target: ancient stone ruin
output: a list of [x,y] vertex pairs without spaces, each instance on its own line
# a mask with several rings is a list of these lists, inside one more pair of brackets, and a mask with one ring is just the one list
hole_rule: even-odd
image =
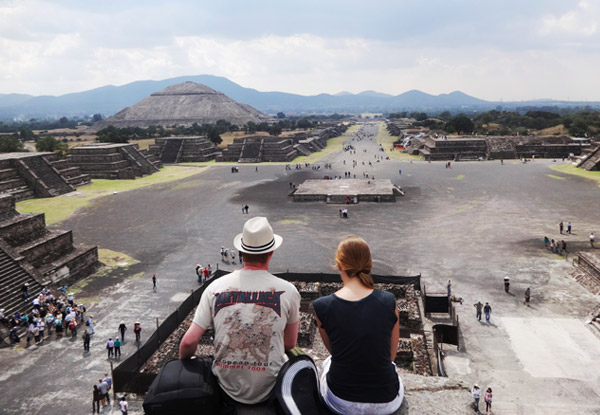
[[165,164],[169,164],[183,162],[203,162],[212,160],[216,157],[221,154],[220,152],[208,138],[203,136],[196,136],[194,137],[171,137],[157,138],[154,145],[149,146],[149,153],[153,155]]
[[160,160],[144,151],[139,149],[137,144],[127,144],[100,143],[80,146],[72,149],[65,160],[71,165],[77,167],[94,179],[133,179],[157,172],[161,166]]
[[[530,158],[534,157],[541,158],[568,158],[571,154],[578,155],[586,148],[580,141],[574,140],[566,136],[549,136],[545,137],[533,136],[509,136],[467,137],[437,136],[431,135],[420,135],[397,141],[393,144],[401,144],[406,141],[405,149],[409,154],[418,155],[427,160],[435,161],[445,160],[511,159]],[[404,131],[396,123],[388,123],[387,128],[390,134],[404,137]]]
[[82,174],[80,170],[65,160],[60,160],[58,154],[52,153],[9,153],[0,155],[0,194],[10,194],[18,201],[35,197],[51,197],[71,192],[78,186],[89,183],[90,179],[89,175]]
[[[400,319],[400,339],[398,351],[395,361],[398,367],[406,371],[422,375],[431,375],[432,371],[419,305],[420,294],[412,284],[387,283],[376,284],[376,288],[388,291],[395,295]],[[312,303],[317,298],[331,294],[340,289],[342,285],[340,282],[317,282],[291,281],[296,287],[301,295],[300,316],[300,321],[297,345],[317,361],[325,359],[329,354],[317,332]],[[147,374],[157,374],[162,365],[167,361],[177,357],[180,340],[191,323],[195,308],[187,317],[160,346],[141,368],[139,372]],[[199,356],[208,356],[214,353],[212,341],[213,331],[207,331],[202,338],[195,353]]]
[[4,308],[7,314],[27,310],[31,303],[24,303],[21,298],[21,286],[25,283],[29,284],[29,297],[35,297],[41,290],[44,285],[55,283],[67,284],[91,274],[99,267],[97,247],[74,247],[72,231],[50,230],[45,226],[45,217],[43,213],[33,213],[19,214],[15,209],[15,198],[11,195],[0,195],[0,308]]
[[160,126],[169,127],[175,125],[190,126],[195,123],[200,124],[214,124],[221,119],[237,125],[243,125],[249,122],[261,123],[269,118],[249,105],[238,103],[225,95],[204,85],[191,82],[187,82],[170,86],[150,96],[135,104],[122,110],[113,116],[98,122],[93,127],[96,131],[111,126],[120,128],[129,127],[139,127]]
[[583,150],[581,155],[575,163],[577,167],[581,168],[588,171],[596,171],[600,170],[600,144],[595,144]]
[[299,133],[291,136],[281,137],[277,137],[265,135],[260,135],[236,138],[233,143],[228,145],[223,151],[221,156],[217,156],[216,161],[230,162],[251,163],[274,161],[272,162],[288,162],[301,155],[308,155],[314,152],[324,149],[327,145],[327,140],[331,138],[340,136],[346,131],[347,126],[343,124],[325,128],[315,131],[309,136],[305,133]]

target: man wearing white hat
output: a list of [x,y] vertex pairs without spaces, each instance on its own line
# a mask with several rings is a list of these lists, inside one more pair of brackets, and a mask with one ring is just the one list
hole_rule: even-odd
[[212,327],[215,331],[214,340],[215,351],[212,369],[225,393],[234,400],[246,404],[254,404],[267,400],[274,386],[279,370],[286,360],[285,352],[295,347],[298,333],[300,296],[294,285],[269,273],[269,263],[274,251],[282,244],[282,238],[274,233],[267,219],[263,217],[255,217],[244,223],[243,232],[235,237],[233,243],[244,257],[244,267],[214,281],[204,291],[191,325],[181,341],[179,354],[181,359],[192,357],[204,332]]

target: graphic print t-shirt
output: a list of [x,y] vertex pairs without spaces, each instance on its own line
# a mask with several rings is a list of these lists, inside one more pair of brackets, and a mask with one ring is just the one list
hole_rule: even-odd
[[217,376],[224,391],[237,401],[249,404],[257,403],[265,400],[274,385],[278,371],[286,360],[283,339],[283,333],[287,324],[299,322],[299,312],[300,296],[296,288],[290,283],[274,276],[267,271],[238,270],[215,281],[207,287],[202,296],[193,321],[204,329],[214,328],[215,359],[212,372]]

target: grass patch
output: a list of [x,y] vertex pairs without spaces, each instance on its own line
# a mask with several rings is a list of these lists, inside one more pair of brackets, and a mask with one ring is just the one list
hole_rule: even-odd
[[378,125],[378,133],[376,139],[378,144],[380,144],[385,151],[386,155],[393,159],[404,160],[416,160],[420,161],[423,160],[421,156],[413,155],[409,154],[404,151],[400,150],[392,150],[394,141],[398,140],[398,137],[390,135],[386,128],[385,124],[380,122]]
[[551,174],[547,174],[546,176],[556,179],[561,180],[565,180],[565,177],[555,175]]
[[456,179],[457,180],[463,180],[465,176],[462,174],[461,174],[457,176]]
[[588,171],[578,168],[571,164],[562,164],[560,165],[552,165],[549,167],[553,170],[558,171],[562,173],[574,175],[588,179],[596,181],[600,187],[600,171]]
[[108,249],[100,248],[98,252],[99,261],[103,263],[106,267],[111,268],[125,268],[139,263],[139,261],[124,253],[113,251]]
[[161,171],[148,176],[133,180],[105,180],[95,179],[91,184],[80,187],[77,191],[52,198],[32,199],[16,203],[17,210],[21,213],[33,213],[44,212],[47,225],[57,223],[70,217],[77,209],[85,207],[94,199],[112,194],[115,192],[120,193],[153,185],[174,181],[198,174],[205,170],[194,166],[166,166],[161,169]]
[[134,274],[130,276],[128,276],[128,279],[138,279],[144,275],[146,273],[142,272],[140,272],[135,274]]

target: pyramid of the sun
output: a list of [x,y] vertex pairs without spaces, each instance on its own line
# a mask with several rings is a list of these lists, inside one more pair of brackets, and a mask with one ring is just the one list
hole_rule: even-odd
[[128,127],[147,127],[153,125],[169,126],[176,125],[190,126],[195,123],[200,124],[212,124],[220,120],[225,120],[233,124],[242,125],[250,121],[258,123],[265,120],[266,116],[251,106],[238,103],[227,96],[204,85],[191,82],[187,82],[170,86],[158,92],[152,94],[148,97],[108,118],[95,124],[94,129],[99,130],[111,125],[119,128]]

